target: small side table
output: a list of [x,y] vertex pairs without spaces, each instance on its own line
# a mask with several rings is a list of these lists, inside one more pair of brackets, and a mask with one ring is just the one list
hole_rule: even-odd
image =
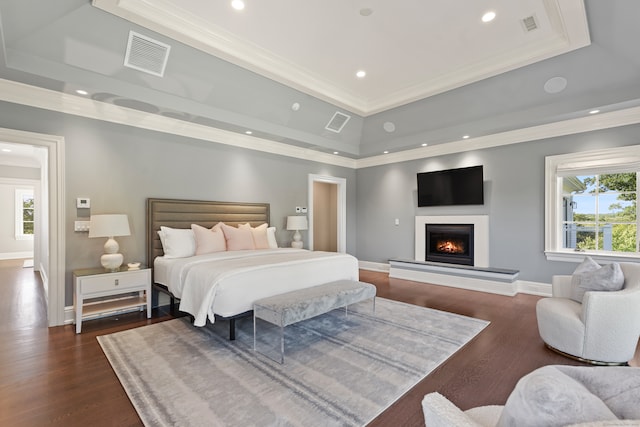
[[137,308],[143,311],[146,305],[147,318],[151,318],[151,269],[143,266],[137,269],[130,269],[125,265],[115,272],[108,272],[103,268],[82,269],[73,271],[75,292],[74,298],[76,333],[81,333],[82,320],[112,315]]

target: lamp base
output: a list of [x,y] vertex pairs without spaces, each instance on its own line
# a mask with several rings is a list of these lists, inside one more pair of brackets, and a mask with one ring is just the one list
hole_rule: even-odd
[[101,255],[101,264],[106,270],[111,271],[115,271],[119,269],[123,262],[123,255],[119,253],[109,253]]
[[301,241],[292,241],[291,246],[293,248],[302,249],[303,247],[303,242]]

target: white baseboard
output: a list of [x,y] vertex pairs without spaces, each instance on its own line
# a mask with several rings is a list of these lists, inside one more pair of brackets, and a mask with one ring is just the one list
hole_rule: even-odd
[[33,258],[34,254],[33,251],[26,251],[22,252],[16,252],[4,253],[0,253],[0,260],[18,259],[29,258]]
[[514,296],[518,293],[523,293],[541,296],[551,296],[551,284],[517,280],[513,282],[508,282],[442,274],[397,268],[391,268],[389,272],[389,277],[456,288],[490,293],[509,296]]
[[379,263],[367,261],[359,261],[359,268],[365,270],[375,271],[382,272],[389,272],[390,267],[389,264],[385,263]]

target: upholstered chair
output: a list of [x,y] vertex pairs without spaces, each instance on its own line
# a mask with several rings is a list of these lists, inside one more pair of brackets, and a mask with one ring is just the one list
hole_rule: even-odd
[[526,427],[543,426],[547,427],[566,426],[594,427],[613,426],[640,426],[640,368],[626,367],[600,367],[551,365],[537,369],[520,379],[504,405],[493,405],[477,407],[462,411],[444,396],[436,392],[425,395],[422,404],[426,427]]
[[552,297],[539,300],[536,307],[538,326],[540,335],[546,345],[552,349],[586,362],[597,364],[625,364],[634,357],[634,353],[640,337],[640,264],[632,263],[618,263],[625,279],[621,290],[613,291],[590,291],[584,292],[581,303],[575,300],[575,286],[570,275],[552,276]]

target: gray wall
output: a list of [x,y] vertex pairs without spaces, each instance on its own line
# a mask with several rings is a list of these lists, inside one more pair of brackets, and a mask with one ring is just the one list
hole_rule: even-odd
[[[150,197],[229,201],[266,202],[271,203],[271,222],[278,228],[277,237],[280,244],[289,244],[291,237],[284,227],[286,215],[294,213],[295,206],[307,206],[308,174],[330,175],[347,179],[347,251],[355,255],[356,208],[355,203],[355,170],[327,165],[133,128],[6,103],[0,103],[0,127],[65,136],[66,246],[66,305],[72,305],[72,270],[98,265],[104,239],[87,239],[87,233],[73,232],[73,221],[86,217],[91,213],[128,213],[132,232],[131,236],[118,238],[125,262],[145,259],[145,200]],[[87,197],[91,199],[91,211],[76,209],[76,197]]]
[[[420,215],[488,215],[490,223],[490,266],[520,270],[520,280],[550,283],[552,274],[566,274],[573,271],[575,264],[547,261],[544,254],[544,156],[618,146],[640,144],[640,125],[635,125],[520,144],[362,169],[357,171],[357,255],[360,260],[386,263],[391,258],[414,258],[414,217]],[[420,172],[484,164],[485,204],[481,206],[432,207],[418,208],[416,194],[416,173]],[[400,219],[400,226],[394,226],[394,218]]]

